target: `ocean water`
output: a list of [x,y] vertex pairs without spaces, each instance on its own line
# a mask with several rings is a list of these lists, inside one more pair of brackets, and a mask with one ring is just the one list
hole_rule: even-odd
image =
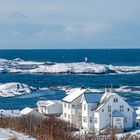
[[[140,66],[140,49],[112,49],[114,50],[108,49],[104,50],[0,50],[0,58],[10,59],[20,58],[24,60],[37,61],[44,62],[48,61],[53,62],[61,62],[65,63],[74,62],[80,62],[84,61],[84,57],[87,56],[90,62],[94,62],[100,64],[107,64],[129,66]],[[140,86],[140,73],[134,73],[132,74],[107,74],[103,75],[101,74],[97,75],[63,74],[0,74],[0,83],[17,82],[24,83],[36,87],[66,86],[75,87],[81,87],[81,86],[93,88],[104,88],[109,87],[113,83],[113,87],[124,86]],[[65,91],[55,90],[51,90],[49,91],[39,91],[26,95],[8,98],[0,98],[0,108],[7,109],[21,109],[27,106],[32,107],[36,107],[37,100],[42,99],[62,99],[65,95]],[[140,105],[140,94],[132,93],[120,93],[119,94],[124,97],[131,105]]]

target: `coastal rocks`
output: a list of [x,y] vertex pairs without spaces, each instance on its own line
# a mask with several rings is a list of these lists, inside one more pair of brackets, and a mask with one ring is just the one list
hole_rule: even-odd
[[17,83],[7,83],[5,84],[0,84],[0,96],[3,97],[11,97],[19,95],[28,94],[37,89],[35,88],[34,88],[25,84]]
[[101,74],[124,73],[122,74],[129,73],[140,73],[140,66],[117,66],[101,64],[97,64],[92,62],[90,63],[81,62],[71,63],[63,63],[45,62],[39,62],[29,61],[25,61],[19,58],[17,58],[12,60],[0,59],[0,72],[1,74],[8,73],[34,73],[42,73],[53,74],[57,73],[62,74]]
[[81,62],[77,63],[57,63],[53,65],[48,66],[42,65],[40,65],[37,69],[33,69],[29,71],[32,73],[60,73],[75,74],[104,74],[109,72],[109,68],[107,66],[103,65],[101,65],[93,63],[88,63]]

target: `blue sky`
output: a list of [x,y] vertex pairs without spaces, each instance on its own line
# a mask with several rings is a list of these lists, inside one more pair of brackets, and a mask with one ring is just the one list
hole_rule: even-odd
[[39,49],[45,49],[66,48],[70,49],[77,48],[127,48],[140,48],[140,0],[0,0],[0,49]]

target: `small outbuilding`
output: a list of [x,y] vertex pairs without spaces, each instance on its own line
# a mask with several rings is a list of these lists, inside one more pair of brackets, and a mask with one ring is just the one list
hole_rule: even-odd
[[63,113],[62,112],[62,104],[60,100],[41,100],[37,102],[37,107],[39,112],[43,114],[50,115],[55,115]]
[[27,107],[25,108],[20,111],[21,115],[26,115],[33,111],[33,110],[34,109]]

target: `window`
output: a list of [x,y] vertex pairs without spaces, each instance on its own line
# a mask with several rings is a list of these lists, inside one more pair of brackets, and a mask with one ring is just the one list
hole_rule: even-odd
[[116,118],[116,122],[121,122],[121,119],[120,118]]
[[98,119],[96,118],[94,118],[94,123],[98,123]]
[[83,122],[87,122],[87,117],[83,117]]
[[68,108],[70,108],[70,104],[68,104]]
[[124,107],[122,106],[120,106],[120,110],[121,112],[124,111]]
[[92,123],[92,117],[90,117],[90,123]]
[[73,109],[75,106],[76,105],[72,105]]
[[64,103],[64,107],[66,107],[66,103]]
[[86,110],[86,105],[84,103],[84,110]]
[[104,109],[102,109],[102,112],[104,112]]
[[129,107],[127,110],[128,111],[130,111]]
[[69,120],[70,119],[70,115],[68,115]]
[[124,118],[124,123],[127,123],[127,117]]
[[67,116],[65,112],[64,115],[65,119]]
[[118,102],[118,98],[114,98],[114,102]]
[[108,112],[111,112],[111,106],[108,106]]

